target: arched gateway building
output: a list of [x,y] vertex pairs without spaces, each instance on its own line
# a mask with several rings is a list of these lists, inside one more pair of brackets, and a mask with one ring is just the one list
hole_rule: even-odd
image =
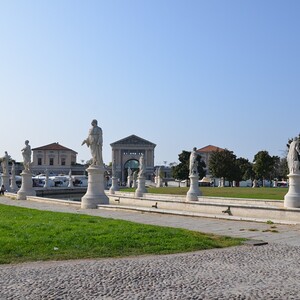
[[135,135],[131,135],[127,137],[115,142],[110,144],[112,148],[112,161],[115,161],[116,173],[116,177],[120,178],[120,182],[126,182],[128,174],[127,174],[129,166],[132,172],[139,170],[139,159],[142,153],[144,155],[146,168],[145,174],[148,181],[152,178],[154,171],[154,149],[157,145],[139,137]]

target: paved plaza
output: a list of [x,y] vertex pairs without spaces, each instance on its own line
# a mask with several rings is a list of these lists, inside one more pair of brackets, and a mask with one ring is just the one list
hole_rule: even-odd
[[262,246],[244,246],[221,249],[208,250],[182,254],[134,257],[114,259],[96,259],[29,263],[0,266],[0,299],[181,299],[300,299],[300,225],[288,225],[214,219],[206,218],[177,216],[112,210],[87,209],[83,210],[76,206],[37,202],[12,200],[6,197],[0,197],[0,204],[4,204],[46,210],[85,214],[120,219],[149,224],[184,228],[192,230],[223,235],[248,238],[269,242]]

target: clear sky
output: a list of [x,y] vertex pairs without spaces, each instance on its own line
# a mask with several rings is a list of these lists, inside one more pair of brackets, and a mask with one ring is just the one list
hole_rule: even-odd
[[137,135],[156,144],[155,164],[178,162],[178,155],[184,150],[191,151],[193,147],[201,148],[210,144],[233,151],[235,155],[252,160],[257,151],[266,150],[271,154],[283,157],[288,139],[298,135],[300,130],[300,0],[180,0],[80,0],[0,0],[0,157],[7,151],[17,162],[22,160],[21,151],[27,138],[32,148],[57,142],[78,152],[78,162],[90,159],[90,151],[82,142],[87,136],[92,118],[96,119],[103,130],[104,145],[103,150],[104,162],[108,164],[111,160],[111,143],[133,134]]

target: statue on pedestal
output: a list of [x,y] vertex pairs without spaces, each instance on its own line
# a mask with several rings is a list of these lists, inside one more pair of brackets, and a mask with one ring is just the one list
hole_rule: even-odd
[[190,187],[187,193],[186,199],[188,200],[186,201],[198,201],[198,195],[199,197],[202,193],[200,192],[198,180],[199,180],[198,168],[198,164],[197,160],[198,154],[196,151],[197,150],[196,147],[194,147],[190,155],[189,162],[189,173],[190,183]]
[[88,185],[87,190],[85,194],[81,199],[81,208],[86,209],[93,209],[97,208],[98,204],[109,204],[109,199],[106,195],[104,191],[104,168],[102,156],[102,148],[103,142],[102,129],[98,126],[98,122],[94,119],[91,123],[92,127],[89,131],[88,137],[82,142],[82,145],[86,144],[90,149],[92,157],[92,163],[87,170],[89,179],[88,180]]
[[15,165],[13,161],[11,169],[11,180],[10,187],[12,191],[16,191],[18,188],[16,183],[15,170]]
[[139,159],[139,169],[137,181],[137,186],[138,186],[135,192],[135,197],[142,197],[144,193],[147,193],[147,190],[145,184],[146,179],[145,176],[145,162],[143,153],[142,153]]
[[22,182],[21,187],[17,194],[17,199],[20,200],[26,200],[28,195],[29,196],[35,196],[36,194],[35,190],[33,188],[32,175],[30,171],[31,161],[31,148],[27,139],[25,142],[25,147],[21,150],[23,157],[23,161],[24,169],[22,173],[21,174],[22,178]]

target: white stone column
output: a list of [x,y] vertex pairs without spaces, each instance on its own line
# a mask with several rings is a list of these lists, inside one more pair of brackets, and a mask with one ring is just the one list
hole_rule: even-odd
[[22,176],[22,182],[20,190],[17,193],[17,200],[26,200],[27,198],[27,196],[36,196],[36,193],[33,187],[32,176],[31,172],[29,171],[24,170],[20,175]]
[[289,208],[300,208],[300,174],[296,173],[297,174],[290,174],[288,175],[289,179],[289,186],[288,193],[285,195],[284,200],[284,207]]
[[194,174],[189,176],[190,180],[190,187],[187,193],[186,198],[187,201],[198,201],[198,196],[201,196],[202,194],[199,188],[199,178],[198,174]]
[[81,198],[81,208],[86,209],[96,209],[98,204],[109,204],[109,199],[106,195],[104,191],[104,167],[102,166],[98,166],[92,165],[86,170],[88,173],[88,185],[86,194]]

